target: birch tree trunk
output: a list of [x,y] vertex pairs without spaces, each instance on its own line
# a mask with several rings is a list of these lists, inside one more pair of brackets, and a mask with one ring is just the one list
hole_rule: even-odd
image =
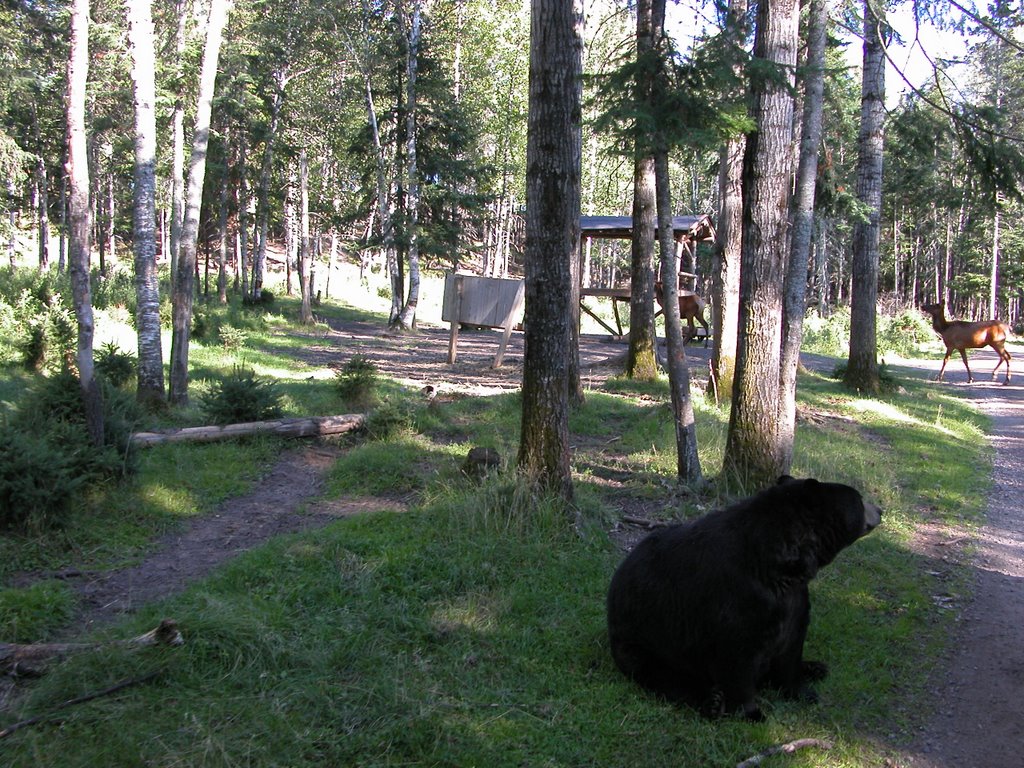
[[170,243],[170,269],[172,288],[176,279],[184,215],[184,101],[183,90],[187,13],[187,0],[176,0],[177,23],[175,38],[175,57],[174,62],[176,77],[175,101],[172,116],[171,207]]
[[49,218],[48,177],[46,165],[46,154],[43,149],[38,113],[34,102],[31,110],[36,143],[37,159],[35,172],[38,192],[37,198],[38,226],[38,244],[39,270],[44,271],[49,270]]
[[386,266],[392,282],[392,302],[389,323],[400,314],[402,305],[401,301],[403,281],[401,279],[394,237],[394,214],[390,186],[387,176],[387,165],[380,136],[379,126],[373,93],[370,72],[365,69],[363,73],[366,97],[367,112],[375,158],[376,174],[376,194],[382,244],[384,249]]
[[858,141],[857,198],[867,212],[867,221],[855,222],[853,232],[850,349],[844,384],[851,389],[877,393],[880,384],[877,356],[877,305],[885,107],[885,59],[882,38],[886,25],[884,5],[864,0],[864,53],[861,113]]
[[581,111],[583,28],[582,0],[532,0],[527,153],[525,280],[525,345],[522,399],[521,440],[517,466],[524,475],[568,501],[573,497],[569,445],[568,358],[570,341],[571,261],[577,257],[581,182]]
[[301,300],[300,322],[304,324],[311,324],[313,320],[311,305],[311,268],[309,202],[309,194],[308,190],[309,180],[308,161],[305,149],[300,152],[299,165],[300,218],[299,247],[299,276]]
[[795,192],[790,261],[785,280],[780,377],[778,442],[780,473],[788,474],[792,464],[796,418],[796,385],[806,301],[807,280],[814,221],[814,204],[819,152],[821,141],[824,86],[825,55],[827,40],[828,0],[810,0],[807,37],[808,43],[800,149]]
[[270,119],[267,132],[257,192],[256,222],[257,234],[256,251],[254,255],[251,286],[253,299],[258,300],[261,296],[266,259],[269,231],[269,189],[273,167],[274,145],[279,128],[281,111],[283,106],[285,88],[290,78],[283,68],[274,74],[276,89],[270,109]]
[[793,83],[798,39],[799,6],[796,0],[762,0],[759,5],[753,58],[775,69],[778,76],[761,80],[754,89],[756,130],[748,139],[744,163],[744,195],[740,319],[736,370],[724,465],[725,478],[749,490],[770,483],[778,476],[778,435],[779,381],[783,286],[786,266],[789,195],[792,154]]
[[151,11],[151,0],[129,0],[126,6],[133,66],[133,84],[135,103],[135,155],[133,241],[137,306],[136,319],[138,354],[137,398],[140,403],[154,405],[163,401],[165,396],[159,303],[159,288],[156,258],[156,176],[155,60]]
[[102,446],[104,433],[102,394],[94,371],[93,348],[94,326],[89,275],[91,222],[89,203],[89,176],[85,118],[86,108],[86,89],[89,65],[89,0],[73,0],[71,8],[70,50],[67,74],[68,80],[67,120],[71,223],[69,257],[69,269],[78,334],[76,360],[88,432],[93,445]]
[[[414,327],[420,289],[420,277],[418,223],[421,188],[418,175],[417,156],[417,85],[418,61],[421,33],[421,0],[413,0],[411,25],[408,36],[408,49],[406,73],[406,219],[408,228],[408,262],[409,288],[402,311],[393,325],[408,331]],[[398,15],[403,16],[401,8]]]
[[233,0],[212,0],[207,25],[207,35],[202,64],[185,203],[185,215],[177,276],[173,291],[171,367],[169,400],[173,405],[186,405],[188,401],[188,358],[195,282],[195,274],[200,212],[205,174],[211,112],[222,34]]
[[[218,225],[219,235],[218,268],[217,286],[219,303],[226,304],[228,300],[227,295],[227,260],[229,244],[228,227],[229,174],[226,167],[221,182],[219,197],[219,220]],[[230,145],[230,131],[227,131],[226,143]]]
[[250,202],[247,181],[247,150],[246,133],[243,129],[240,133],[238,164],[239,179],[237,190],[238,230],[238,252],[239,270],[241,282],[241,292],[243,297],[249,296],[249,255],[248,238],[249,210]]

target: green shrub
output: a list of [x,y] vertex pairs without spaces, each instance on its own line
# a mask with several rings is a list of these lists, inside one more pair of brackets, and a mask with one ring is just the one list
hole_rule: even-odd
[[229,375],[214,383],[209,392],[200,398],[200,406],[205,415],[215,424],[226,424],[248,422],[279,418],[283,412],[281,401],[282,395],[274,381],[258,377],[252,370],[236,366]]
[[137,303],[136,291],[133,272],[127,269],[117,269],[105,276],[101,276],[97,270],[93,272],[91,282],[91,301],[94,309],[106,309],[112,307],[124,307],[134,316]]
[[80,385],[77,375],[68,370],[53,376],[42,378],[18,402],[10,425],[16,430],[43,438],[53,449],[65,455],[73,475],[89,482],[126,475],[137,469],[137,455],[130,442],[131,435],[141,420],[141,412],[132,395],[112,386],[107,382],[101,382],[103,403],[104,437],[102,446],[96,448],[88,434]]
[[220,326],[218,334],[222,347],[227,351],[236,352],[243,347],[248,336],[248,334],[245,330],[228,325]]
[[912,357],[926,344],[934,340],[936,336],[929,321],[919,311],[906,309],[892,316],[879,315],[877,339],[879,353],[891,352],[902,357]]
[[24,289],[13,307],[13,320],[19,327],[14,343],[19,358],[23,366],[29,371],[56,370],[67,370],[74,367],[77,342],[77,322],[73,314],[64,304],[59,294],[52,295],[44,303],[29,289]]
[[115,342],[106,342],[95,355],[95,363],[96,369],[113,387],[122,388],[135,376],[137,368],[137,360],[133,354],[122,351]]
[[250,332],[264,330],[266,326],[266,318],[262,312],[245,312],[237,305],[206,304],[200,303],[195,306],[193,313],[191,334],[194,339],[208,345],[218,343],[229,349],[237,349],[241,347]]
[[375,364],[362,354],[356,354],[349,359],[341,369],[336,372],[336,387],[339,394],[346,403],[357,408],[367,408],[375,402],[378,370]]
[[415,432],[416,414],[411,404],[405,401],[386,400],[381,406],[373,411],[367,416],[365,428],[369,437],[375,440],[389,440]]
[[815,310],[811,310],[805,318],[803,329],[803,338],[801,347],[804,351],[831,356],[846,356],[848,352],[850,325],[850,319],[849,308],[837,308],[832,314],[824,317]]
[[69,457],[60,449],[51,445],[45,438],[4,426],[0,433],[0,528],[36,532],[59,525],[66,517],[72,499],[83,479],[74,475]]

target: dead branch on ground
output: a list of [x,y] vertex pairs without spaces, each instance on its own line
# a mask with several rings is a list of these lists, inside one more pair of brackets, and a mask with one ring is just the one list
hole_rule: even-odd
[[830,750],[834,746],[832,742],[819,739],[809,738],[795,740],[784,744],[772,746],[745,760],[738,764],[735,768],[752,768],[762,763],[764,759],[770,756],[781,753],[790,754],[800,749],[810,747],[816,747],[825,750]]
[[50,661],[74,653],[108,647],[141,647],[157,645],[180,645],[184,642],[176,622],[172,619],[164,619],[158,626],[146,633],[130,639],[105,643],[46,643],[26,644],[0,643],[0,673],[10,674],[16,676],[37,676],[41,670],[41,666]]
[[65,701],[57,705],[51,712],[14,723],[0,730],[0,739],[4,738],[21,729],[45,721],[51,720],[54,711],[60,710],[117,692],[125,688],[151,680],[157,676],[159,672],[152,672],[141,677],[124,680],[107,688]]

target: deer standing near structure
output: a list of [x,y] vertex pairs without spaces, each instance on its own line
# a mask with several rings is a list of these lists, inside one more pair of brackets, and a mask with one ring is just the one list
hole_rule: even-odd
[[1005,363],[1006,367],[1004,384],[1009,384],[1011,355],[1004,347],[1010,329],[1004,323],[994,320],[974,322],[957,320],[946,321],[943,304],[928,304],[920,306],[922,310],[931,316],[933,329],[940,335],[946,347],[946,352],[938,377],[941,382],[946,364],[954,349],[958,350],[963,360],[968,376],[968,384],[973,381],[965,350],[969,348],[982,348],[988,346],[995,350],[1000,358],[992,373],[992,379],[995,379],[999,367]]
[[[680,289],[678,296],[681,319],[686,320],[689,328],[689,335],[687,341],[695,337],[696,333],[695,318],[704,329],[706,337],[710,335],[709,326],[703,315],[705,303],[701,297],[694,293]],[[663,285],[659,280],[655,285],[655,296],[658,304],[664,308]]]

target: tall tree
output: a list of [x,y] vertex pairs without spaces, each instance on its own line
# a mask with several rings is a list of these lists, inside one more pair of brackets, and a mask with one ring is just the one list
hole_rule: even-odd
[[159,285],[156,261],[156,174],[155,62],[151,0],[129,0],[126,5],[133,64],[133,77],[135,108],[135,153],[133,241],[137,306],[136,322],[138,346],[138,374],[137,397],[140,402],[154,405],[163,401],[165,396],[159,303]]
[[[656,345],[657,341],[654,317],[654,251],[657,215],[655,164],[649,141],[650,127],[644,120],[637,119],[634,140],[634,182],[632,216],[630,318],[627,369],[628,376],[640,379],[654,379],[657,375]],[[636,46],[637,63],[635,91],[640,110],[649,116],[654,112],[652,81],[658,61],[654,43],[654,26],[652,0],[638,0],[636,10],[637,19]]]
[[808,7],[807,56],[804,68],[803,110],[799,162],[796,175],[790,259],[785,281],[779,403],[779,470],[788,474],[792,463],[796,416],[796,383],[806,304],[807,277],[814,220],[814,201],[821,141],[828,14],[828,0],[811,0]]
[[175,30],[174,61],[173,66],[175,75],[174,102],[172,112],[171,205],[170,244],[170,263],[172,284],[176,277],[184,217],[184,147],[185,143],[184,124],[185,109],[184,104],[184,76],[187,22],[188,18],[187,6],[188,0],[175,0],[176,21]]
[[188,403],[188,356],[195,287],[195,275],[199,228],[199,220],[206,166],[206,158],[209,139],[211,113],[222,34],[233,0],[212,0],[207,23],[207,35],[202,64],[185,203],[185,215],[178,269],[173,291],[172,306],[172,338],[169,400],[173,405],[184,405]]
[[411,18],[406,31],[403,10],[401,6],[396,10],[407,46],[405,113],[406,111],[406,171],[405,175],[406,233],[409,288],[402,310],[392,324],[403,329],[409,329],[414,326],[420,288],[419,223],[419,214],[421,191],[417,158],[418,99],[417,82],[422,29],[421,0],[412,0]]
[[792,157],[793,86],[798,43],[799,7],[796,0],[763,0],[758,5],[754,48],[753,91],[756,130],[748,138],[744,162],[743,191],[744,196],[740,318],[736,372],[723,471],[727,478],[750,488],[769,483],[779,474],[778,439],[779,378],[783,288],[786,263],[789,197]]
[[93,443],[98,446],[103,443],[104,429],[102,395],[94,370],[93,350],[94,322],[91,301],[90,276],[90,243],[89,172],[85,117],[86,107],[86,90],[89,66],[89,0],[73,0],[71,11],[70,49],[68,67],[67,125],[68,129],[68,167],[71,218],[69,267],[78,332],[76,361],[89,434]]
[[312,289],[311,272],[312,265],[310,237],[309,190],[309,171],[307,153],[301,149],[299,159],[300,224],[299,229],[299,276],[301,301],[300,316],[300,322],[304,324],[311,324],[313,320],[311,304],[312,299],[311,294]]
[[580,203],[582,50],[583,13],[581,0],[532,0],[527,168],[525,312],[525,343],[522,397],[522,427],[518,464],[521,472],[569,501],[573,497],[568,434],[568,359],[571,336],[571,261],[578,256]]
[[885,5],[878,0],[865,0],[861,112],[858,140],[857,197],[864,212],[864,217],[855,222],[853,233],[850,350],[844,383],[850,389],[877,393],[880,383],[877,356],[877,307],[885,109],[885,59],[883,38],[887,33]]
[[[686,359],[679,307],[679,260],[674,236],[672,195],[669,162],[670,129],[662,121],[656,125],[652,138],[655,173],[660,262],[668,369],[675,428],[677,455],[677,476],[681,482],[691,485],[699,485],[703,480],[698,451],[694,410],[691,396],[689,370]],[[652,23],[654,34],[654,51],[657,61],[651,85],[652,103],[660,103],[668,98],[670,85],[668,73],[672,57],[670,42],[664,28],[666,0],[652,0]]]
[[[712,385],[722,395],[731,397],[735,367],[739,308],[740,266],[742,243],[742,174],[746,140],[745,134],[738,132],[725,140],[719,153],[719,175],[718,179],[719,213],[716,224],[717,235],[713,253],[712,278],[712,304],[713,344],[711,365]],[[730,0],[723,30],[729,60],[738,83],[744,58],[743,46],[747,36],[747,18],[748,0]],[[731,100],[738,100],[735,93],[726,95]]]

